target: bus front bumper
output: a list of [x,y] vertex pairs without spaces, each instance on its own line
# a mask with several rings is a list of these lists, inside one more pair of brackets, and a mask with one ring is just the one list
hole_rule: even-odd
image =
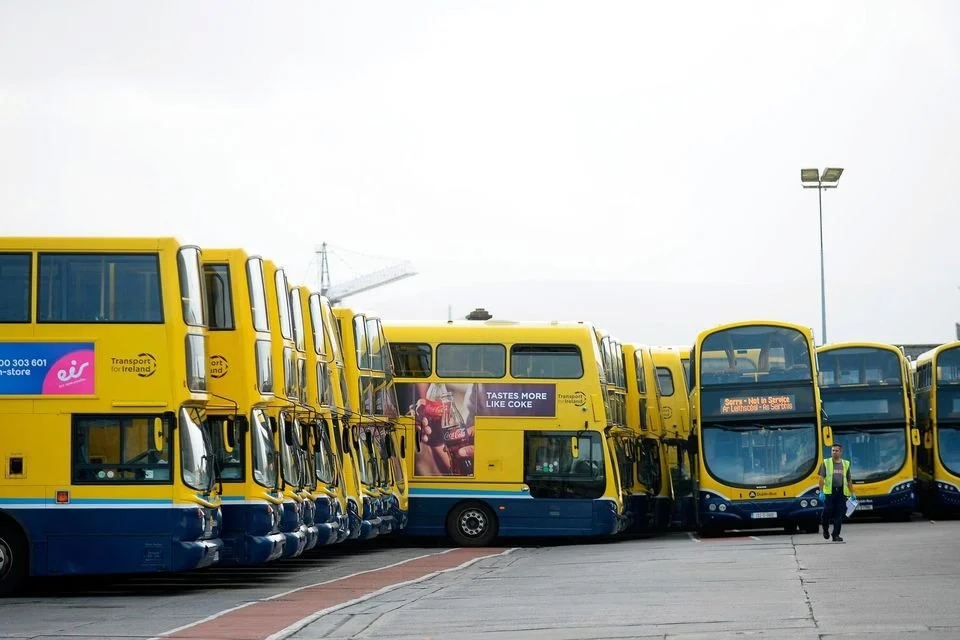
[[306,527],[302,525],[297,531],[291,532],[284,532],[283,535],[285,539],[283,554],[283,558],[291,558],[301,555],[304,551],[307,539],[306,531]]
[[217,538],[188,541],[175,541],[172,552],[172,571],[181,571],[204,568],[216,564],[219,560],[223,545],[222,539]]
[[823,505],[816,497],[815,491],[801,497],[774,499],[759,499],[736,501],[731,502],[710,491],[701,491],[699,499],[699,520],[701,528],[716,529],[773,528],[788,525],[815,525],[820,522]]
[[382,520],[379,516],[374,518],[363,520],[359,532],[359,539],[368,540],[379,536]]

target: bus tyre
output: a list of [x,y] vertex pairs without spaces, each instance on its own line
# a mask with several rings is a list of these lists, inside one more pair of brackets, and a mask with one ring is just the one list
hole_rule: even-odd
[[487,545],[492,541],[497,532],[497,523],[491,510],[483,504],[474,502],[469,502],[456,505],[450,512],[447,521],[447,529],[450,536],[459,546],[470,547]]
[[0,522],[0,597],[8,596],[16,592],[21,587],[27,576],[28,570],[27,560],[28,546],[20,531],[11,524]]

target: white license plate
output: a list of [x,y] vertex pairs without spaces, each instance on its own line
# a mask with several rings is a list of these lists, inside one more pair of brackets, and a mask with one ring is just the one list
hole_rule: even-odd
[[865,504],[861,503],[857,506],[856,510],[863,510],[861,511],[873,510],[874,506],[875,505],[869,504]]
[[773,519],[777,518],[777,512],[755,512],[751,514],[751,518],[756,519]]

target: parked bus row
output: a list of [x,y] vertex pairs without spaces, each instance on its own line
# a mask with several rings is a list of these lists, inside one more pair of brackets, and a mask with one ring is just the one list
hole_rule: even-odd
[[385,339],[379,319],[331,305],[304,287],[289,284],[284,268],[238,249],[198,249],[170,239],[7,238],[0,241],[0,483],[0,595],[15,591],[27,576],[175,572],[215,565],[252,565],[295,556],[322,545],[394,534],[406,527],[408,494],[403,466],[405,440],[396,429],[396,409]]
[[931,513],[960,506],[960,343],[941,346],[911,363],[893,346],[863,342],[815,347],[811,329],[771,320],[735,323],[704,330],[690,348],[626,344],[587,322],[466,321],[404,324],[337,306],[306,287],[289,283],[284,267],[237,249],[199,249],[170,239],[6,238],[0,246],[0,594],[12,593],[28,576],[176,572],[217,565],[258,565],[341,542],[400,534],[450,537],[459,545],[485,545],[498,536],[604,536],[695,529],[703,534],[752,527],[815,531],[819,522],[818,473],[825,447],[843,442],[862,510],[903,517],[918,507]]

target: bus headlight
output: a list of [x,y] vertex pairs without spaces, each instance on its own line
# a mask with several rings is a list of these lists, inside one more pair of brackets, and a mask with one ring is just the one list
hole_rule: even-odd
[[711,503],[708,507],[709,511],[715,511],[717,508],[716,504]]
[[911,481],[906,481],[899,483],[891,488],[890,493],[895,493],[904,492],[912,489],[914,483],[911,479]]
[[809,504],[807,500],[805,499],[803,500],[801,500],[800,505],[802,508],[806,508],[808,505]]
[[811,499],[809,503],[810,505],[811,506],[816,507],[818,504],[818,500],[816,499]]
[[718,508],[720,510],[718,511],[724,512],[728,509],[727,508],[726,504],[720,504]]

